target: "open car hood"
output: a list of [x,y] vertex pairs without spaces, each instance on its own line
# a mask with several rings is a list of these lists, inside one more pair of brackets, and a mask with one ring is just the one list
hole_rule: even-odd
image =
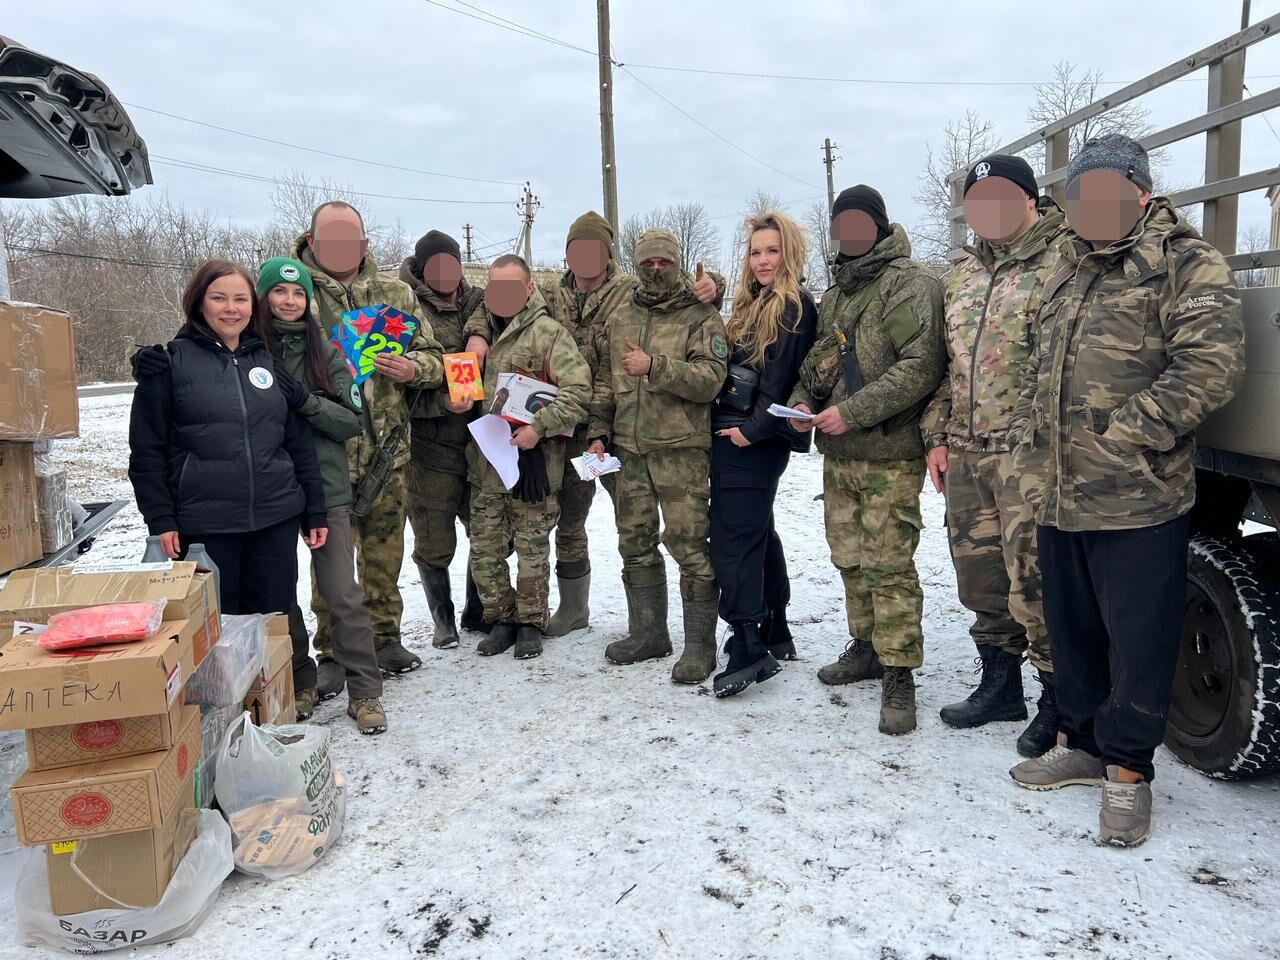
[[120,102],[99,79],[0,36],[0,198],[42,198],[81,194],[120,195],[153,182],[146,147]]

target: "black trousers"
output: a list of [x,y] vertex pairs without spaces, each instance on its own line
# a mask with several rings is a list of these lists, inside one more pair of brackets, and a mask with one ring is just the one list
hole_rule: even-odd
[[300,532],[300,518],[295,517],[273,526],[249,533],[225,534],[190,534],[179,532],[184,555],[192,542],[202,542],[219,571],[221,613],[229,615],[287,613],[296,601],[297,575],[297,548]]
[[1069,745],[1141,774],[1148,781],[1154,778],[1153,755],[1165,732],[1185,610],[1189,516],[1151,527],[1111,531],[1067,532],[1043,525],[1037,528],[1039,559],[1043,581],[1045,621],[1051,645],[1061,726]]
[[774,528],[773,505],[780,477],[787,466],[791,448],[783,441],[767,441],[747,447],[735,447],[727,437],[713,437],[711,464],[710,525],[710,552],[720,592],[719,616],[728,623],[762,621],[773,611],[781,614],[791,597],[783,545]]

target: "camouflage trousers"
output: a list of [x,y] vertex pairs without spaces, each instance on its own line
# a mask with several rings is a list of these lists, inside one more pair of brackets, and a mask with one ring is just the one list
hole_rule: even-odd
[[660,541],[681,568],[681,595],[684,600],[716,601],[718,593],[709,550],[709,503],[710,457],[708,450],[679,448],[640,454],[614,450],[622,460],[622,471],[616,475],[615,508],[624,583],[634,586],[648,586],[666,583],[665,563],[658,547]]
[[[399,640],[403,604],[398,585],[403,559],[407,493],[407,467],[400,467],[392,471],[369,512],[365,517],[352,517],[353,537],[355,545],[357,578],[365,596],[365,604],[374,634],[376,649]],[[323,599],[313,590],[312,607],[318,621],[314,644],[321,658],[331,658],[329,611]]]
[[[559,492],[560,516],[555,533],[556,572],[558,576],[573,578],[582,576],[589,572],[590,565],[586,524],[596,491],[596,482],[581,480],[570,460],[582,454],[586,446],[585,430],[580,430],[571,441],[564,444],[563,476]],[[611,474],[600,479],[612,501],[615,475]]]
[[825,529],[833,564],[839,569],[844,583],[849,635],[872,644],[884,666],[916,668],[923,662],[922,610],[923,594],[913,559],[923,525],[919,502],[924,473],[922,461],[866,461],[827,457],[824,462],[823,487]]
[[[557,495],[550,492],[542,503],[526,503],[506,492],[484,492],[477,484],[473,489],[471,503],[471,572],[484,608],[484,618],[488,623],[505,622],[533,625],[545,630],[549,618],[550,534],[560,513]],[[515,589],[511,585],[508,559],[513,549],[517,556],[517,576]]]
[[465,475],[433,469],[416,460],[411,460],[409,467],[408,488],[408,518],[414,534],[413,560],[420,566],[447,569],[455,556],[457,545],[456,521],[460,520],[465,531],[469,533],[470,513],[470,485]]
[[1027,654],[1035,667],[1049,673],[1053,669],[1043,615],[1041,580],[1038,564],[1034,513],[1019,491],[1019,478],[1008,452],[964,450],[953,446],[949,449],[945,486],[948,531],[960,602],[976,616],[970,632],[976,644],[989,644],[1018,655]]

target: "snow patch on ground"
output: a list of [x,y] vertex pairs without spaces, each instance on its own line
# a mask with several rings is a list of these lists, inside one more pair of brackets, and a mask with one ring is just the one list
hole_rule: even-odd
[[[957,602],[938,495],[924,494],[925,531],[917,560],[925,587],[926,665],[918,672],[920,730],[897,740],[877,733],[878,686],[823,687],[813,673],[841,649],[846,636],[841,587],[822,534],[820,457],[797,456],[784,479],[776,513],[795,584],[792,617],[801,659],[765,684],[727,701],[668,682],[671,659],[623,668],[603,660],[603,645],[623,632],[626,617],[608,499],[600,495],[591,516],[594,585],[592,629],[550,642],[539,660],[479,659],[470,633],[457,651],[430,648],[430,623],[412,562],[402,569],[406,642],[425,658],[422,670],[386,684],[390,732],[374,739],[358,736],[341,699],[321,705],[314,719],[332,730],[334,760],[352,783],[346,833],[338,848],[307,875],[275,884],[240,876],[228,880],[212,917],[194,938],[151,953],[169,958],[275,957],[844,957],[883,960],[1076,957],[1280,958],[1275,907],[1280,901],[1280,781],[1240,784],[1211,781],[1159,753],[1154,836],[1130,852],[1095,846],[1099,791],[1085,787],[1044,794],[1020,790],[1008,777],[1020,723],[957,732],[940,723],[938,708],[965,695],[974,679],[968,615]],[[83,401],[82,439],[54,444],[79,496],[127,498],[127,396]],[[94,556],[126,559],[141,555],[144,530],[130,508],[99,539]],[[0,893],[0,942],[13,942],[13,927],[4,889]],[[678,576],[672,565],[672,631],[679,636]],[[0,948],[0,958],[53,956],[16,947]],[[1039,692],[1027,669],[1028,699]]]

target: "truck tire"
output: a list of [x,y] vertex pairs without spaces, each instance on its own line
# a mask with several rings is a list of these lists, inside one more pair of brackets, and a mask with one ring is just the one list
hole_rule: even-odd
[[1182,641],[1164,745],[1180,759],[1205,775],[1231,780],[1258,778],[1280,769],[1280,588],[1280,546],[1274,533],[1239,539],[1193,538],[1189,546],[1187,602]]

